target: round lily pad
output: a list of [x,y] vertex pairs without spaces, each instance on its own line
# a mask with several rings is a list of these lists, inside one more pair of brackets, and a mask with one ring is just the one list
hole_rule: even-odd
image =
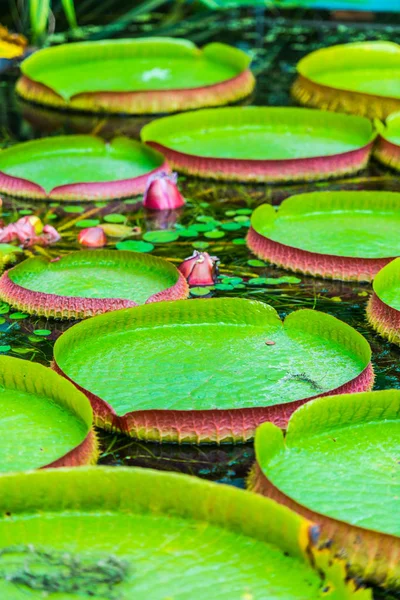
[[163,153],[174,168],[182,172],[215,179],[275,182],[301,180],[317,180],[355,172],[367,165],[375,134],[370,121],[361,117],[338,114],[300,108],[276,107],[232,107],[228,108],[204,110],[161,118],[145,125],[141,132],[142,140]]
[[395,257],[400,256],[400,194],[388,192],[350,191],[316,192],[293,196],[282,203],[278,209],[266,204],[259,207],[253,213],[247,241],[249,247],[258,257],[288,269],[316,276],[344,280],[371,281],[377,272]]
[[0,422],[0,473],[40,468],[47,466],[60,466],[88,464],[97,460],[97,443],[92,427],[92,410],[88,399],[70,383],[49,369],[39,364],[6,356],[0,356],[0,404],[3,416]]
[[266,498],[245,491],[183,475],[133,468],[87,467],[79,469],[52,470],[4,476],[0,478],[0,596],[9,600],[21,600],[28,597],[59,597],[65,600],[90,597],[107,600],[130,598],[137,600],[184,600],[189,597],[193,600],[264,598],[266,590],[272,590],[277,600],[372,600],[368,590],[357,590],[352,581],[347,581],[344,563],[337,561],[329,550],[318,550],[318,526]]
[[[71,328],[58,339],[54,347],[55,367],[88,394],[95,412],[96,424],[107,429],[119,430],[139,439],[186,442],[222,442],[243,441],[252,437],[258,424],[268,420],[284,425],[295,408],[312,397],[334,391],[369,389],[372,383],[369,345],[362,336],[348,325],[328,315],[310,310],[295,311],[282,323],[277,313],[271,306],[258,302],[235,298],[222,298],[152,304],[96,317]],[[273,346],[266,345],[267,340],[276,342]]]
[[253,490],[269,496],[322,525],[322,541],[333,538],[335,553],[340,553],[351,565],[353,575],[387,587],[400,588],[400,564],[397,558],[400,551],[400,529],[399,510],[400,470],[398,458],[400,447],[400,391],[385,390],[374,392],[343,395],[318,399],[298,409],[290,419],[285,438],[282,431],[271,423],[264,424],[257,430],[255,444],[257,461],[250,480],[250,485]]
[[334,46],[312,52],[298,63],[297,68],[299,76],[292,89],[293,96],[302,104],[327,110],[352,113],[372,118],[386,118],[390,113],[400,110],[400,46],[392,42],[380,41],[367,41]]
[[83,318],[108,311],[134,306],[144,303],[188,297],[188,287],[185,279],[172,264],[161,258],[134,252],[101,250],[73,252],[56,261],[50,261],[43,256],[30,258],[4,273],[0,279],[0,298],[15,307],[27,313],[65,319]]
[[67,44],[41,50],[24,61],[21,68],[23,74],[17,83],[17,92],[26,100],[60,108],[94,112],[141,114],[172,112],[208,106],[217,106],[236,101],[249,95],[254,88],[255,80],[249,68],[251,58],[239,49],[220,43],[210,43],[201,50],[188,40],[180,39],[151,37],[145,38],[113,40]]
[[[0,192],[13,196],[40,199],[77,200],[90,200],[126,197],[144,193],[149,175],[168,168],[161,154],[136,141],[118,136],[108,143],[96,136],[70,135],[35,140],[21,143],[2,151],[0,157]],[[72,208],[73,212],[82,212],[82,207]]]
[[[379,135],[377,143],[374,149],[374,156],[381,162],[386,165],[399,171],[400,171],[400,111],[389,116],[386,121],[386,127],[378,123],[379,131]],[[400,108],[400,98],[399,100],[399,110]]]
[[376,276],[373,282],[373,293],[367,306],[367,318],[370,323],[380,334],[388,339],[392,342],[400,345],[400,258],[397,258],[382,269]]

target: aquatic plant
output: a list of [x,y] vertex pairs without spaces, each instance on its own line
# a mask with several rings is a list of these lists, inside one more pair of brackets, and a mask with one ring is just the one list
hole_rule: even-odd
[[251,225],[247,238],[248,247],[259,257],[287,269],[326,278],[361,281],[371,281],[378,271],[395,257],[400,255],[400,238],[398,234],[400,223],[400,193],[376,191],[336,191],[334,192],[315,192],[293,196],[286,200],[276,209],[268,204],[261,205],[254,212],[251,219]]
[[92,135],[69,135],[65,136],[43,138],[18,144],[0,152],[0,192],[13,196],[37,199],[68,200],[98,200],[133,196],[145,192],[148,177],[160,171],[168,172],[169,168],[161,154],[134,140],[118,136],[108,143]]
[[178,267],[190,286],[204,286],[213,285],[217,282],[219,257],[211,256],[206,252],[201,252],[194,250],[193,254],[182,262]]
[[192,477],[143,469],[98,467],[7,475],[0,477],[0,595],[9,600],[16,600],[23,594],[60,594],[64,598],[102,598],[106,600],[162,598],[170,597],[203,600],[211,594],[213,598],[262,598],[267,590],[274,590],[275,596],[291,600],[371,600],[370,591],[356,586],[347,576],[345,565],[328,550],[318,548],[318,526],[277,503],[237,488],[214,484]]
[[80,231],[78,235],[78,242],[82,245],[88,247],[95,248],[104,247],[107,243],[107,239],[103,227],[92,227],[86,228]]
[[143,199],[143,205],[146,209],[155,210],[173,210],[181,207],[185,204],[185,200],[179,191],[177,185],[178,178],[177,173],[168,174],[168,173],[161,172],[149,177]]
[[367,317],[369,322],[378,333],[393,343],[400,345],[400,258],[397,258],[379,271],[373,282],[373,293],[367,306]]
[[138,439],[194,443],[209,442],[239,442],[252,438],[258,425],[267,419],[284,427],[295,409],[316,395],[371,389],[373,381],[373,371],[370,363],[371,351],[365,339],[350,326],[326,314],[311,310],[294,311],[282,322],[274,309],[264,303],[235,298],[165,302],[109,313],[73,326],[58,339],[54,347],[54,368],[72,381],[87,394],[93,406],[96,425],[109,430],[120,431]]
[[321,541],[327,543],[334,553],[345,559],[353,576],[387,588],[400,588],[400,525],[398,514],[399,465],[396,459],[400,427],[400,390],[381,390],[374,392],[341,395],[317,399],[301,407],[291,416],[285,434],[272,423],[264,423],[256,432],[255,446],[257,462],[249,479],[250,489],[274,499],[321,525]]
[[17,83],[16,90],[24,99],[59,108],[96,112],[143,114],[173,112],[208,106],[218,106],[236,101],[249,95],[254,88],[255,80],[249,68],[251,60],[246,53],[234,47],[219,43],[210,43],[200,50],[191,41],[178,38],[155,37],[150,38],[124,39],[66,44],[44,49],[25,60],[21,66],[22,76]]
[[94,252],[89,250],[71,253],[56,260],[50,260],[42,256],[28,259],[2,274],[0,281],[0,299],[26,313],[65,319],[85,318],[108,311],[142,304],[188,297],[188,287],[184,278],[172,264],[161,258],[128,251],[102,250]]
[[297,65],[299,76],[292,88],[292,94],[297,101],[305,105],[335,111],[360,115],[370,118],[384,119],[394,112],[400,110],[400,98],[397,85],[398,75],[400,68],[400,46],[392,42],[379,40],[350,43],[317,50],[304,57]]
[[92,426],[92,410],[86,397],[67,381],[56,374],[50,369],[39,364],[15,358],[0,356],[0,384],[1,388],[0,403],[6,417],[0,421],[1,444],[0,449],[0,473],[52,466],[70,466],[94,463],[97,458],[97,442]]
[[304,180],[319,180],[356,172],[367,165],[376,134],[369,120],[363,118],[292,107],[232,107],[219,109],[206,109],[185,114],[163,117],[145,125],[141,131],[141,140],[163,153],[172,167],[181,172],[217,180],[258,181],[276,182]]

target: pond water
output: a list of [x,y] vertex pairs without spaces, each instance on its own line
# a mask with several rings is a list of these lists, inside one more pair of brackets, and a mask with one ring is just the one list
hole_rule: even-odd
[[[400,191],[400,181],[397,175],[373,162],[369,168],[355,177],[321,183],[278,186],[218,183],[181,177],[178,182],[188,202],[183,210],[165,215],[145,213],[136,199],[106,203],[59,204],[4,199],[2,217],[6,224],[24,215],[34,214],[57,228],[63,236],[60,242],[42,251],[46,256],[55,257],[79,248],[77,238],[83,220],[122,222],[138,229],[138,235],[129,239],[139,242],[146,232],[168,229],[175,232],[170,241],[153,242],[153,253],[178,264],[196,249],[204,250],[220,258],[220,282],[207,292],[209,296],[252,298],[271,304],[283,319],[291,311],[302,308],[314,308],[342,319],[362,333],[371,345],[376,376],[375,389],[400,388],[400,350],[379,337],[366,322],[365,309],[371,290],[370,284],[334,282],[289,273],[256,260],[244,243],[252,209],[264,202],[278,204],[290,195],[313,190],[359,190],[364,189]],[[368,39],[390,39],[400,42],[400,29],[382,25],[354,27],[305,21],[287,22],[282,19],[264,20],[261,13],[256,19],[253,13],[231,11],[229,20],[222,16],[198,17],[174,26],[161,26],[158,33],[188,37],[198,44],[214,41],[233,43],[253,54],[258,86],[252,102],[259,105],[287,105],[292,103],[288,92],[298,59],[311,50],[329,44]],[[101,464],[117,465],[135,465],[183,472],[243,487],[245,477],[254,458],[252,443],[233,446],[186,446],[149,444],[132,441],[128,437],[100,432]],[[49,111],[19,102],[13,92],[17,71],[10,71],[3,75],[0,85],[0,117],[1,145],[5,147],[19,141],[51,134],[72,133],[78,131],[96,133],[108,138],[123,133],[136,137],[146,118],[88,117]],[[55,339],[72,324],[27,316],[1,305],[0,310],[0,353],[50,365]],[[192,236],[178,235],[180,228],[191,225]],[[205,292],[195,288],[192,295],[193,301]],[[262,276],[262,286],[247,282]],[[138,248],[149,250],[149,245],[142,243]],[[113,248],[118,239],[108,243]]]

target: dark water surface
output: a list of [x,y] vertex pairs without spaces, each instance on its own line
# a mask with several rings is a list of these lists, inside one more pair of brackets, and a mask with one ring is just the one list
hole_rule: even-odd
[[[42,252],[54,258],[78,247],[76,221],[86,218],[102,219],[110,213],[123,214],[128,225],[141,228],[142,232],[211,221],[235,223],[236,230],[214,226],[225,235],[215,239],[208,237],[206,232],[200,232],[196,238],[180,238],[175,242],[157,244],[153,253],[167,258],[177,264],[192,253],[194,246],[220,258],[221,288],[212,290],[209,295],[253,298],[271,304],[282,317],[298,308],[314,308],[336,316],[360,331],[371,344],[376,378],[375,389],[400,388],[400,349],[384,341],[368,325],[365,318],[365,307],[372,289],[369,284],[331,282],[298,275],[299,283],[284,282],[257,287],[246,284],[247,280],[256,276],[272,278],[294,275],[271,266],[254,266],[254,257],[244,244],[251,209],[264,202],[278,204],[291,194],[315,190],[359,190],[364,189],[400,191],[400,182],[397,175],[372,162],[369,169],[352,178],[322,183],[278,186],[259,185],[223,184],[180,177],[180,185],[189,202],[183,211],[166,215],[144,213],[135,200],[109,203],[83,203],[70,206],[4,199],[2,219],[7,223],[30,211],[60,230],[63,241]],[[292,105],[288,91],[294,76],[296,62],[310,50],[329,44],[368,39],[389,39],[400,42],[400,26],[382,24],[353,26],[306,20],[286,21],[282,18],[264,19],[263,12],[233,12],[229,15],[194,17],[175,26],[159,24],[157,34],[187,36],[200,45],[213,40],[233,43],[252,53],[258,84],[252,103],[263,105]],[[131,441],[127,437],[99,432],[102,447],[101,464],[142,466],[188,473],[209,479],[241,486],[254,458],[252,444],[197,447],[193,446],[161,445]],[[2,147],[36,137],[81,131],[96,133],[108,138],[121,133],[136,137],[145,119],[89,117],[63,114],[18,102],[13,91],[17,71],[10,71],[0,76],[0,140]],[[13,318],[15,313],[0,305],[0,353],[50,364],[54,340],[72,324],[35,317]],[[42,337],[32,332],[45,329],[52,333]],[[232,283],[226,277],[243,278]],[[141,33],[148,34],[145,26]]]

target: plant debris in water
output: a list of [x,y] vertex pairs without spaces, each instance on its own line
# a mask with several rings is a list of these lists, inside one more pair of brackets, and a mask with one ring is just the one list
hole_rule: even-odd
[[84,598],[95,598],[103,600],[118,600],[122,597],[116,587],[126,578],[130,565],[125,561],[114,556],[107,556],[95,559],[80,555],[48,549],[39,548],[31,545],[8,546],[0,551],[0,578],[19,586],[25,586],[32,590],[53,593],[75,594]]

